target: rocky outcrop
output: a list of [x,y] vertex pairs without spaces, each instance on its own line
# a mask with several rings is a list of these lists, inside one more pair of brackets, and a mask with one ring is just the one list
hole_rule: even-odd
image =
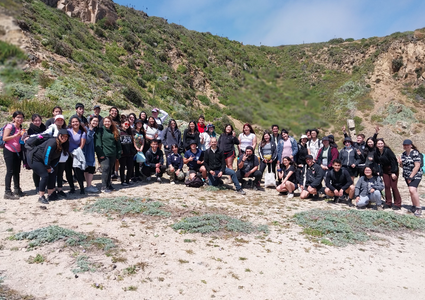
[[114,4],[112,0],[42,0],[45,4],[62,10],[70,16],[81,19],[83,22],[94,23],[98,22],[99,20],[106,19],[109,23],[114,24],[118,17]]

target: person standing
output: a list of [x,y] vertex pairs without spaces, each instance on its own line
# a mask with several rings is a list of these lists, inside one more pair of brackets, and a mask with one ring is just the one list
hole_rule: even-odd
[[[129,180],[133,178],[134,170],[134,155],[136,154],[136,150],[134,146],[134,142],[132,132],[129,121],[125,121],[122,125],[120,129],[120,140],[122,151],[121,156],[119,160],[120,164],[120,177],[122,186],[127,186],[135,184]],[[124,172],[127,170],[127,173]]]
[[423,172],[422,173],[423,159],[422,154],[418,151],[416,147],[410,139],[403,140],[403,147],[404,151],[398,161],[399,162],[399,166],[403,168],[403,176],[405,180],[408,187],[412,203],[412,211],[416,217],[422,216],[421,215],[422,210],[421,206],[418,191],[417,189],[422,178]]
[[168,124],[168,126],[164,131],[164,137],[163,142],[165,155],[168,156],[172,151],[171,146],[174,144],[180,146],[182,141],[181,140],[181,133],[179,129],[178,128],[176,121],[173,119],[171,119]]
[[111,176],[114,171],[115,161],[120,158],[122,152],[120,140],[120,136],[119,132],[110,116],[103,118],[103,127],[99,129],[95,136],[95,150],[101,164],[102,170],[102,186],[101,191],[104,193],[111,193],[114,189],[111,183]]
[[98,118],[99,125],[100,123],[101,125],[103,118],[100,114],[101,110],[101,107],[99,105],[95,105],[93,108],[93,114],[89,115],[88,121],[90,124],[91,118],[96,117]]
[[77,117],[80,122],[82,126],[86,126],[88,125],[88,121],[84,115],[85,106],[81,103],[77,103],[75,106],[76,113],[70,117],[69,122],[70,123],[71,123],[71,119]]
[[[20,182],[21,159],[22,157],[20,140],[25,131],[22,127],[24,116],[23,112],[19,111],[15,111],[12,116],[13,120],[11,124],[7,124],[3,132],[3,140],[5,143],[3,151],[4,160],[6,165],[5,186],[5,190],[4,199],[14,200],[27,195],[21,191]],[[14,191],[12,194],[11,185],[12,177],[14,184]]]
[[[400,210],[401,208],[402,201],[397,185],[398,185],[399,169],[397,159],[393,151],[387,146],[382,138],[377,139],[375,155],[374,159],[378,164],[380,169],[379,173],[383,178],[384,183],[385,187],[385,196],[386,202],[383,207],[385,209],[391,208],[394,210]],[[394,205],[392,202],[392,193],[394,197]]]
[[99,192],[96,187],[92,186],[92,182],[95,171],[95,162],[96,164],[95,155],[95,135],[98,129],[99,122],[99,118],[95,115],[90,118],[88,127],[87,128],[87,138],[83,148],[83,152],[86,159],[86,163],[87,167],[84,171],[84,177],[86,182],[86,186],[85,191],[89,193],[97,193]]
[[70,124],[68,129],[69,135],[69,156],[66,162],[65,167],[66,176],[70,189],[69,193],[74,195],[75,191],[74,182],[72,174],[73,171],[78,182],[80,189],[80,194],[85,194],[84,181],[84,171],[86,166],[84,165],[83,169],[78,167],[74,167],[74,160],[78,158],[78,153],[80,150],[82,155],[84,155],[82,151],[84,147],[87,137],[86,131],[78,117],[72,117],[70,120]]
[[247,123],[243,125],[243,132],[239,135],[239,139],[238,152],[239,150],[238,156],[240,156],[244,153],[247,146],[252,146],[255,150],[257,143],[257,138],[253,129],[251,125]]
[[[225,125],[223,134],[221,134],[218,140],[218,147],[224,152],[226,164],[227,168],[232,169],[233,169],[233,162],[236,155],[235,154],[235,145],[239,145],[239,141],[237,137],[236,139],[235,133],[233,129],[233,125],[228,124],[226,125]],[[254,154],[254,149],[253,152]]]
[[298,152],[298,147],[297,143],[293,137],[289,135],[287,130],[282,128],[281,133],[282,138],[279,142],[277,146],[277,149],[278,161],[280,165],[283,161],[283,157],[290,157],[293,161],[296,156]]

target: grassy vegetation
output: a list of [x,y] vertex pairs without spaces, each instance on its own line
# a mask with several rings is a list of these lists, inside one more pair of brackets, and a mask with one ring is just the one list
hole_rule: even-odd
[[[364,83],[364,79],[373,69],[373,65],[378,56],[388,48],[394,40],[408,40],[412,32],[398,33],[382,38],[363,39],[359,42],[349,39],[336,38],[324,43],[274,47],[247,45],[208,33],[199,33],[157,17],[143,17],[141,13],[131,8],[116,5],[118,19],[115,23],[105,19],[93,24],[85,24],[76,19],[71,18],[61,11],[50,7],[38,0],[25,1],[24,7],[19,0],[9,7],[28,25],[30,33],[49,51],[66,59],[45,60],[41,64],[44,74],[37,72],[23,72],[18,66],[27,58],[18,48],[5,43],[0,43],[0,77],[5,84],[4,96],[32,101],[40,88],[44,89],[46,99],[59,104],[66,110],[71,110],[77,101],[88,104],[95,100],[105,104],[137,110],[147,110],[155,105],[167,111],[174,119],[189,120],[195,119],[202,113],[208,122],[216,123],[217,132],[221,133],[224,124],[231,122],[228,116],[265,127],[275,123],[297,134],[309,127],[327,128],[333,125],[341,126],[345,118],[354,116],[357,110],[365,111],[371,108],[369,89]],[[372,45],[376,50],[360,64],[352,66],[349,72],[340,71],[351,56],[366,54]],[[216,95],[225,108],[212,103]],[[0,103],[3,108],[11,105]]]
[[391,213],[380,211],[358,211],[352,210],[342,211],[320,210],[316,209],[300,213],[294,214],[294,221],[304,228],[303,232],[324,244],[336,246],[345,246],[348,244],[352,244],[365,242],[371,239],[377,239],[379,238],[375,233],[387,235],[392,232],[405,232],[409,230],[425,230],[425,220],[411,216]]
[[136,197],[130,197],[122,196],[124,197],[108,198],[103,198],[98,200],[91,204],[86,205],[84,209],[88,212],[92,212],[109,215],[112,213],[116,213],[121,215],[132,214],[139,214],[141,213],[145,215],[167,217],[172,214],[160,209],[164,204],[160,202]]
[[234,218],[225,215],[215,214],[208,214],[206,215],[186,218],[177,223],[173,224],[172,227],[175,230],[181,230],[182,232],[197,233],[208,233],[221,231],[226,232],[252,233],[253,232],[263,232],[267,234],[269,231],[267,225],[262,225],[256,226],[249,222],[247,222]]

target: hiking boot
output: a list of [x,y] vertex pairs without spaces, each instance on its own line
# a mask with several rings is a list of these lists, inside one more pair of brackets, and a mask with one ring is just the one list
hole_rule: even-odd
[[287,196],[288,199],[290,199],[294,197],[294,193],[288,193]]
[[131,181],[127,182],[128,187],[129,186],[131,186],[135,185],[135,183]]
[[11,191],[5,191],[4,198],[4,199],[15,200],[19,199],[19,197],[18,196],[13,194]]
[[401,210],[401,207],[399,206],[393,205],[392,208],[392,210]]
[[75,194],[75,189],[71,189],[68,193],[69,194]]
[[13,193],[19,197],[23,197],[27,196],[27,194],[21,191],[23,190],[19,189],[14,189],[14,192]]
[[108,189],[112,191],[113,191],[117,190],[111,185],[107,187],[109,188]]
[[60,198],[67,198],[67,194],[63,191],[61,191],[63,190],[59,191],[56,193],[59,199]]
[[422,209],[420,208],[416,208],[415,213],[414,211],[414,215],[417,217],[420,217],[421,215]]
[[339,201],[339,197],[338,196],[334,196],[333,199],[334,200],[328,201],[328,203],[333,204],[337,204]]
[[80,195],[85,195],[85,189],[83,188],[81,189],[80,190]]
[[54,201],[59,200],[58,196],[56,192],[53,192],[50,196],[49,194],[47,198],[48,200],[49,201]]
[[386,209],[390,209],[391,207],[391,205],[385,204],[383,206],[384,211]]
[[43,196],[39,197],[38,202],[42,203],[43,204],[49,204],[49,201],[45,198],[44,194]]
[[318,194],[314,194],[312,200],[315,201],[319,200],[319,194],[317,193]]
[[353,207],[354,206],[352,202],[352,199],[348,199],[347,201],[347,205],[350,207]]
[[151,181],[151,177],[147,177],[146,179],[147,181]]
[[122,183],[121,184],[121,185],[126,187],[127,186],[129,185],[125,182],[124,182]]
[[236,191],[236,192],[242,195],[246,195],[246,193],[242,188]]

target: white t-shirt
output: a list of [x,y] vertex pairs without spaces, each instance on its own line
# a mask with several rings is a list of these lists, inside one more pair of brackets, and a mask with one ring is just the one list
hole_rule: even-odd
[[[155,138],[155,134],[159,133],[159,130],[157,128],[151,127],[146,124],[144,124],[145,132],[146,136],[150,138],[150,139],[154,139]],[[159,135],[158,135],[157,139],[160,140],[161,140],[161,136]]]
[[239,136],[240,142],[240,149],[243,151],[245,151],[247,146],[253,146],[253,141],[255,137],[255,134],[251,133],[247,136],[243,133],[242,132]]
[[[204,133],[200,133],[200,141],[201,141],[200,145],[200,149],[203,151],[205,151],[210,148],[210,143],[211,139],[208,133],[206,132],[202,132]],[[202,138],[204,141],[204,143],[202,143]]]

